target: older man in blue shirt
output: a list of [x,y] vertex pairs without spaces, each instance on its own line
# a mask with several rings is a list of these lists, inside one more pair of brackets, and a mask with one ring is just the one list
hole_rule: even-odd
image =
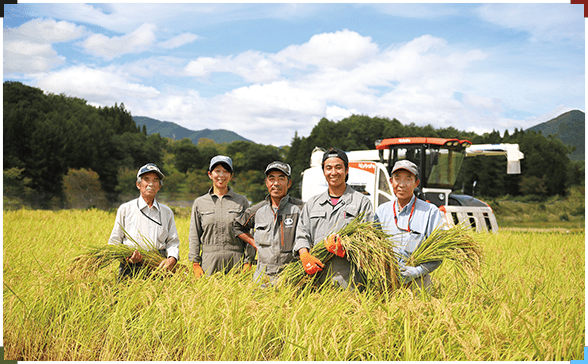
[[446,222],[444,217],[437,206],[416,198],[413,191],[420,183],[417,166],[409,160],[400,160],[394,165],[390,179],[396,199],[379,206],[376,211],[376,220],[382,224],[382,228],[389,234],[394,235],[393,238],[397,245],[397,253],[405,259],[400,258],[400,274],[404,283],[409,284],[411,288],[419,287],[428,288],[431,284],[431,279],[429,273],[439,267],[442,261],[429,262],[414,267],[405,265],[405,261],[435,229],[441,226],[446,227]]

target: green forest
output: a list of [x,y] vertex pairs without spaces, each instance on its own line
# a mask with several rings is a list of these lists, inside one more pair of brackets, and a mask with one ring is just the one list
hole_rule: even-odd
[[174,140],[156,134],[148,135],[145,127],[137,127],[130,113],[122,103],[109,107],[93,107],[82,99],[65,95],[46,94],[42,90],[7,80],[3,85],[4,209],[12,209],[24,207],[45,209],[88,208],[112,209],[120,203],[138,195],[135,183],[137,169],[144,164],[154,161],[166,175],[160,195],[164,201],[190,201],[207,192],[211,184],[206,172],[210,159],[216,154],[226,154],[234,160],[235,175],[231,187],[254,203],[264,198],[267,192],[263,183],[265,165],[275,160],[285,161],[293,167],[293,186],[290,193],[299,197],[301,174],[309,165],[311,152],[316,147],[337,147],[347,151],[374,149],[376,140],[395,137],[434,137],[468,139],[475,144],[504,143],[518,143],[525,157],[521,162],[522,174],[506,175],[506,158],[486,157],[466,158],[454,190],[468,194],[490,198],[507,195],[526,200],[541,200],[556,195],[565,196],[572,186],[584,184],[584,161],[571,161],[568,156],[573,150],[554,137],[545,137],[540,133],[515,129],[512,134],[495,131],[481,135],[449,128],[403,124],[395,118],[354,115],[337,122],[323,118],[306,138],[294,134],[290,146],[277,147],[245,141],[218,144],[209,139],[200,139],[196,146],[190,139]]

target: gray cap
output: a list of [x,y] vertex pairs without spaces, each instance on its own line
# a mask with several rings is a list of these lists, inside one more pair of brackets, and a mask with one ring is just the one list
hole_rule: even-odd
[[266,168],[265,172],[266,176],[270,170],[278,170],[282,172],[287,176],[290,177],[291,175],[291,168],[289,164],[279,161],[274,161],[269,164]]
[[218,155],[214,157],[213,157],[210,162],[209,171],[212,171],[215,166],[220,163],[224,164],[229,167],[228,169],[230,173],[233,173],[233,169],[232,160],[230,157],[222,155]]
[[396,162],[392,170],[391,174],[400,169],[404,169],[406,170],[417,177],[418,177],[418,168],[416,164],[408,160],[404,159],[405,160],[400,160]]
[[157,173],[159,177],[162,181],[164,179],[164,175],[158,167],[153,163],[148,163],[143,166],[138,170],[137,174],[137,178],[146,173],[151,172]]

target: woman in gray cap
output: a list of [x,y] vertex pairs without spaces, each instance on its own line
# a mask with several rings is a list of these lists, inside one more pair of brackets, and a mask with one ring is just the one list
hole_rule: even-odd
[[193,262],[193,269],[196,277],[201,277],[205,272],[208,276],[218,271],[227,272],[236,266],[240,266],[244,263],[244,259],[252,260],[255,253],[254,248],[246,249],[246,244],[232,233],[232,222],[249,207],[249,203],[244,196],[236,193],[227,185],[233,179],[233,166],[231,158],[227,156],[217,155],[211,159],[208,171],[208,176],[212,181],[213,185],[206,194],[195,199],[192,208],[189,235],[189,260]]

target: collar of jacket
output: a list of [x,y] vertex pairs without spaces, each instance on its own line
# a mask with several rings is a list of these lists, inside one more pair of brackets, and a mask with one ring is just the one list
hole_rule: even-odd
[[[234,192],[230,186],[229,185],[227,194],[223,196],[227,196],[234,197]],[[210,187],[208,191],[208,193],[211,197],[214,196],[219,197],[213,193],[214,189],[214,187]]]
[[[350,185],[346,185],[346,188],[343,194],[343,195],[340,196],[339,201],[337,205],[342,202],[346,204],[351,203],[352,201],[352,196],[354,192],[356,192]],[[330,202],[331,198],[329,194],[328,190],[326,191],[320,195],[319,199],[317,200],[319,204],[323,205]]]
[[[282,209],[290,200],[290,198],[289,194],[287,194],[281,199],[278,208],[278,210]],[[267,194],[264,200],[267,202],[270,207],[272,207],[271,198],[270,194]]]

